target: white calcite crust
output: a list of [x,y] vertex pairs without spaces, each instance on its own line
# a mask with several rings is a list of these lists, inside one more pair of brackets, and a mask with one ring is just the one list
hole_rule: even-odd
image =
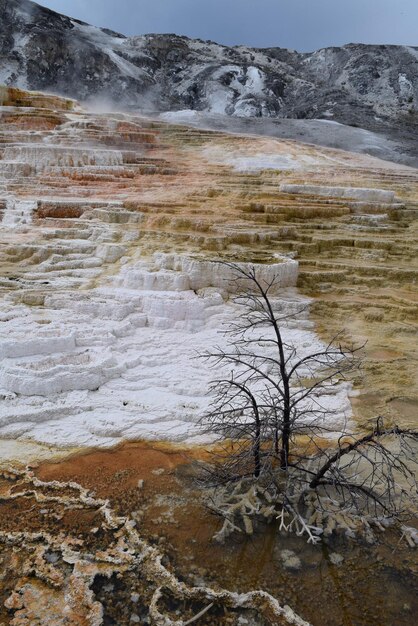
[[[56,446],[111,446],[123,440],[146,438],[191,442],[204,441],[196,423],[210,401],[207,393],[211,380],[218,375],[206,361],[197,358],[198,353],[226,343],[224,331],[240,311],[230,297],[238,286],[230,281],[233,272],[228,266],[175,254],[155,254],[152,258],[124,265],[105,287],[79,291],[60,289],[45,296],[42,306],[16,306],[6,301],[2,307],[2,327],[5,332],[1,343],[0,390],[3,399],[0,410],[0,437],[29,440]],[[297,277],[297,262],[283,258],[278,264],[258,266],[260,274],[267,280],[274,275],[279,277],[274,296],[275,303],[288,313],[300,310],[305,302],[294,288]],[[300,355],[307,354],[321,345],[305,312],[286,324],[285,337],[297,347]],[[336,412],[333,418],[336,431],[351,414],[347,385],[331,388],[321,399],[321,404]]]
[[2,227],[12,229],[32,222],[32,216],[34,211],[37,207],[37,202],[32,200],[18,200],[12,197],[6,200],[6,206],[1,223]]
[[123,160],[122,153],[117,150],[112,150],[83,147],[79,148],[66,146],[37,144],[26,145],[26,144],[5,147],[3,160],[6,162],[17,162],[30,165],[36,171],[41,171],[52,166],[57,167],[110,166],[123,166]]
[[351,187],[339,187],[319,185],[300,184],[283,184],[279,186],[281,192],[293,194],[314,195],[326,197],[335,197],[340,198],[353,199],[365,202],[378,202],[390,204],[396,201],[395,191],[378,189]]
[[[302,357],[323,348],[305,308],[308,303],[296,290],[298,274],[296,227],[282,223],[287,210],[287,197],[278,207],[255,203],[261,170],[273,169],[268,196],[278,194],[279,171],[323,167],[327,156],[302,152],[294,146],[261,142],[256,151],[245,138],[236,143],[208,141],[173,155],[171,145],[177,145],[179,130],[155,130],[139,118],[118,114],[99,116],[80,112],[65,114],[63,123],[51,131],[48,109],[40,109],[39,118],[24,109],[23,130],[15,130],[16,119],[21,120],[20,107],[8,107],[13,114],[2,135],[4,144],[0,160],[0,259],[3,273],[0,277],[0,442],[11,439],[10,449],[23,445],[77,448],[85,446],[111,446],[125,440],[148,439],[194,442],[204,441],[198,422],[211,400],[208,391],[215,376],[230,376],[228,368],[212,368],[209,362],[198,358],[199,353],[227,345],[225,331],[241,312],[233,297],[245,287],[228,265],[216,259],[261,259],[256,272],[266,283],[277,280],[270,292],[276,306],[287,315],[283,337]],[[329,409],[328,427],[340,433],[351,413],[348,385],[340,384],[321,394],[320,405]],[[231,185],[231,202],[225,202],[221,194],[223,185]],[[248,73],[255,86],[262,77],[254,70]],[[287,249],[289,256],[280,256],[277,251]],[[25,131],[27,123],[33,124],[35,130]]]
[[[227,293],[231,293],[242,287],[242,283],[234,284],[234,279],[236,275],[231,267],[226,264],[205,261],[175,254],[158,253],[154,255],[151,271],[149,265],[139,263],[137,266],[129,266],[122,272],[118,282],[120,286],[137,289],[158,290],[178,290],[183,291],[192,290],[196,291],[210,287],[216,288]],[[281,263],[260,266],[260,272],[267,283],[276,278],[276,290],[297,285],[298,265],[297,261],[290,259],[282,259]],[[241,267],[248,267],[250,264],[241,263]]]

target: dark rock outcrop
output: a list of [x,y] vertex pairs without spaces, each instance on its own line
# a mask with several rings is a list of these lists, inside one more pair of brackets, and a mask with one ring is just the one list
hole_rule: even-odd
[[418,47],[349,44],[340,48],[329,48],[310,53],[303,53],[277,48],[253,49],[242,46],[229,47],[170,34],[129,37],[104,29],[97,28],[54,12],[27,0],[0,0],[0,83],[31,89],[52,91],[84,101],[95,99],[114,104],[154,111],[192,109],[198,111],[241,117],[312,119],[329,119],[379,132],[389,129],[408,136],[418,130]]

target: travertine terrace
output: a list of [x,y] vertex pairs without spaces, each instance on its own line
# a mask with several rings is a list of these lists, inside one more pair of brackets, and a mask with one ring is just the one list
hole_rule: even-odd
[[[69,100],[3,88],[0,124],[0,239],[1,293],[0,438],[8,440],[6,457],[44,455],[43,444],[59,447],[110,446],[123,439],[155,438],[199,442],[199,433],[193,425],[204,404],[211,373],[192,359],[196,352],[219,341],[221,326],[235,315],[228,297],[227,271],[209,262],[214,259],[261,263],[265,272],[276,271],[280,276],[279,300],[286,311],[295,311],[310,297],[310,312],[295,317],[286,332],[302,351],[344,329],[347,340],[367,342],[363,375],[353,382],[352,402],[355,419],[362,424],[380,412],[405,425],[411,422],[417,393],[416,350],[413,345],[416,317],[417,233],[418,171],[368,157],[291,142],[208,132],[120,113],[88,113]],[[351,418],[349,385],[341,385],[323,400],[337,411],[335,421]]]

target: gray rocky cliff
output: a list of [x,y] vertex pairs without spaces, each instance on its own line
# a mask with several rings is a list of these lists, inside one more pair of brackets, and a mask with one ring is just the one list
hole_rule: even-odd
[[418,122],[418,47],[350,44],[339,48],[326,48],[308,54],[277,48],[254,49],[243,46],[229,47],[170,34],[129,37],[104,29],[97,28],[54,12],[27,0],[0,0],[0,83],[36,90],[52,91],[84,101],[95,100],[150,111],[172,111],[189,109],[206,113],[248,118],[293,119],[326,119],[379,132],[390,131],[406,137],[417,136]]

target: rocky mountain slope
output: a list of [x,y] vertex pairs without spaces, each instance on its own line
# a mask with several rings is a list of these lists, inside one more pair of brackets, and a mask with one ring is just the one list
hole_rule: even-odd
[[252,49],[244,46],[226,47],[210,41],[195,40],[174,35],[149,35],[128,37],[63,16],[27,0],[0,0],[0,82],[24,88],[53,91],[85,101],[91,99],[151,110],[179,110],[190,109],[215,114],[249,117],[310,119],[329,119],[371,130],[404,129],[407,137],[418,128],[418,47],[350,44],[340,48],[328,48],[305,54],[280,48]]

